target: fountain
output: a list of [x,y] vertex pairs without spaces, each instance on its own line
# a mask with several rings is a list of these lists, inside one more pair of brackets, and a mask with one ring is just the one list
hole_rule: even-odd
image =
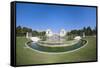
[[64,38],[66,34],[66,33],[64,29],[61,30],[60,34],[54,34],[49,28],[46,32],[46,37],[47,37],[45,41],[39,40],[37,42],[33,42],[35,41],[31,39],[32,41],[27,43],[28,46],[33,49],[40,51],[47,52],[51,52],[55,53],[56,51],[56,53],[69,51],[74,50],[78,48],[79,48],[85,44],[86,44],[87,41],[86,40],[82,40],[81,38],[77,40],[75,39],[68,41],[67,42],[65,38],[64,40]]
[[52,45],[50,44],[55,45],[59,45],[64,44],[63,41],[64,40],[66,40],[62,38],[66,35],[66,33],[64,29],[63,28],[60,32],[60,34],[57,34],[53,33],[49,28],[46,32],[47,40],[45,41],[41,41],[44,43],[48,44]]

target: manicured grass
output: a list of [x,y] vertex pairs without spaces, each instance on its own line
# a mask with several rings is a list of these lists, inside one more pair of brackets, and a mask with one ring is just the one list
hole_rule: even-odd
[[16,42],[16,64],[18,65],[22,65],[37,64],[41,64],[52,63],[56,63],[71,62],[86,61],[95,61],[96,59],[96,38],[94,37],[87,37],[83,39],[85,39],[89,42],[88,43],[85,47],[81,48],[78,50],[71,52],[68,53],[68,52],[60,54],[55,54],[45,53],[41,53],[37,51],[33,50],[29,48],[26,48],[25,43],[25,42],[29,41],[24,37],[17,37]]

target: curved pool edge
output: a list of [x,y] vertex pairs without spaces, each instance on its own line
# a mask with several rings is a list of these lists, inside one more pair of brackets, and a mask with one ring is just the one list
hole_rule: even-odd
[[82,46],[76,49],[70,51],[60,52],[48,52],[42,51],[35,49],[31,48],[27,43],[29,42],[25,43],[25,45],[26,47],[36,52],[44,54],[63,54],[73,52],[80,50],[80,49],[85,47],[88,43],[87,39],[86,41],[85,39],[86,42],[87,43]]

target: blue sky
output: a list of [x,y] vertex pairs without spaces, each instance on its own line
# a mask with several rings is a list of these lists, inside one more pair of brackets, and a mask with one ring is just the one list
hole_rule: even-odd
[[85,25],[85,27],[89,26],[93,28],[96,26],[96,8],[91,7],[87,7],[71,6],[63,6],[51,5],[35,4],[17,3],[16,8],[16,20],[17,26],[28,27],[33,29],[34,30],[45,30],[50,29],[55,32],[61,31],[59,30],[63,28],[65,28],[63,29],[70,31],[68,30],[76,29],[80,29],[84,27]]

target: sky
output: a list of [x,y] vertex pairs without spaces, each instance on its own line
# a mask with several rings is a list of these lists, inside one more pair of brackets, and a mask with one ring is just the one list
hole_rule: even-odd
[[60,31],[62,29],[66,29],[64,30],[69,31],[75,29],[82,29],[84,27],[90,26],[91,28],[95,28],[96,24],[96,8],[94,7],[88,7],[72,6],[65,6],[53,5],[39,4],[23,3],[17,3],[16,6],[16,22],[17,26],[27,27],[32,29],[33,30],[38,30],[43,31],[49,29],[50,29],[55,32],[55,33]]

